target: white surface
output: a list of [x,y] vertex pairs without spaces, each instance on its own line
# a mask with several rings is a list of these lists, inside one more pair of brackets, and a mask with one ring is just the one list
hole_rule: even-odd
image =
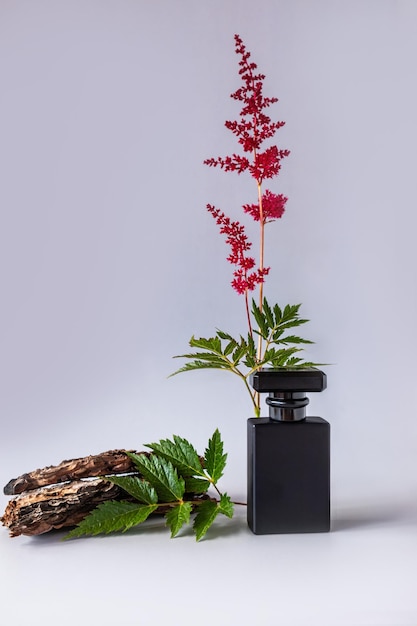
[[273,114],[287,122],[276,138],[292,152],[270,189],[289,196],[286,215],[268,231],[268,299],[303,303],[303,313],[312,320],[306,334],[316,340],[309,357],[336,364],[328,369],[329,389],[311,400],[312,412],[331,421],[334,532],[321,536],[253,537],[240,516],[197,546],[189,535],[170,541],[163,531],[61,544],[56,537],[8,540],[7,531],[0,532],[2,615],[18,624],[108,624],[199,623],[316,626],[415,626],[417,622],[416,568],[417,423],[414,406],[417,300],[416,294],[415,193],[417,6],[414,0],[318,1],[283,0],[233,1],[5,1],[0,2],[0,145],[1,267],[0,478],[3,483],[26,470],[115,447],[137,447],[176,432],[202,448],[217,425],[222,432],[230,459],[222,487],[238,500],[245,494],[245,420],[251,409],[237,382],[219,373],[196,373],[166,380],[176,364],[170,356],[186,351],[189,336],[210,334],[215,327],[244,333],[243,301],[230,290],[231,267],[225,261],[227,251],[204,207],[210,201],[241,220],[240,204],[256,200],[250,182],[203,167],[202,159],[235,151],[235,142],[222,125],[239,111],[228,96],[238,85],[232,34],[239,32],[267,79],[265,93],[281,98]]
[[247,528],[244,514],[240,512],[232,521],[219,522],[206,540],[197,544],[189,533],[170,541],[165,529],[155,522],[148,522],[146,527],[122,536],[60,542],[61,534],[10,540],[3,533],[0,538],[2,559],[3,619],[6,615],[20,626],[30,622],[36,626],[59,623],[63,625],[95,623],[124,625],[176,623],[210,625],[213,621],[224,626],[231,624],[272,626],[281,623],[291,626],[324,625],[414,626],[417,622],[416,593],[417,566],[415,557],[417,542],[416,531],[417,515],[404,512],[396,502],[390,510],[368,505],[346,510],[342,519],[334,521],[334,529],[330,534],[273,536],[253,536]]

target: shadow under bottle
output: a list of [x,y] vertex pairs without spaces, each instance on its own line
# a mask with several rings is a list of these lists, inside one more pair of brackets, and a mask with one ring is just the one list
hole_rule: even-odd
[[264,369],[252,374],[251,381],[253,388],[260,393],[268,392],[269,417],[253,418],[248,419],[248,480],[247,485],[248,525],[255,534],[326,532],[330,530],[330,424],[320,417],[306,417],[306,407],[309,401],[305,392],[317,392],[326,389],[326,376],[322,371],[312,368],[303,370],[284,370]]

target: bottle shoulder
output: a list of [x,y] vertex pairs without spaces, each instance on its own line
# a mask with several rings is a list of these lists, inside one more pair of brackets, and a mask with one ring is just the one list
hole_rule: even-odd
[[306,427],[321,426],[330,427],[330,423],[326,420],[320,417],[316,416],[308,416],[304,419],[299,421],[290,422],[292,421],[275,421],[269,418],[269,417],[251,418],[248,419],[248,425],[255,427],[266,427],[270,426],[275,427],[285,426],[290,427]]

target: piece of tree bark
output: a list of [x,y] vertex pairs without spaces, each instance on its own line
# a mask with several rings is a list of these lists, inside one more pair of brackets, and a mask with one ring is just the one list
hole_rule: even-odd
[[122,493],[126,496],[125,492],[116,485],[102,479],[94,479],[86,481],[79,480],[62,485],[55,485],[32,490],[16,497],[9,501],[4,514],[0,521],[9,528],[10,536],[27,535],[38,535],[52,530],[76,525],[99,504],[111,499],[121,499]]
[[[5,495],[15,495],[44,486],[90,477],[95,477],[112,474],[129,473],[138,473],[134,465],[124,450],[118,449],[105,452],[101,454],[63,461],[58,466],[50,466],[27,473],[9,481],[3,491]],[[143,454],[149,456],[149,452],[136,452],[136,454]]]
[[[126,500],[135,501],[120,487],[101,478],[106,475],[129,474],[140,476],[137,468],[132,462],[124,450],[117,449],[98,454],[64,461],[57,465],[35,470],[11,480],[4,488],[5,495],[16,496],[10,500],[0,521],[4,526],[8,527],[11,536],[26,535],[30,536],[42,534],[54,529],[74,527],[101,503],[110,500]],[[209,498],[206,494],[199,496],[189,494],[189,500],[197,500]],[[161,505],[153,514],[163,514],[169,509]],[[150,452],[142,452],[135,452],[135,454],[150,456]]]
[[[122,500],[137,501],[116,485],[101,479],[75,481],[62,485],[56,485],[44,487],[21,494],[9,501],[4,514],[0,519],[3,525],[9,528],[9,532],[12,537],[22,535],[31,536],[43,534],[55,529],[68,528],[76,525],[101,503],[110,500]],[[153,515],[166,513],[170,506],[160,505]],[[205,494],[199,496],[190,494],[190,501],[204,500],[209,497]]]

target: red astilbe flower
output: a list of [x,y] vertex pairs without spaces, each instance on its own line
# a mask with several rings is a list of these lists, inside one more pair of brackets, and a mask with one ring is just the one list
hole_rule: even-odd
[[228,156],[224,158],[220,157],[215,158],[211,158],[204,161],[204,164],[215,167],[218,166],[226,171],[235,171],[239,174],[246,170],[250,167],[250,163],[248,159],[237,154],[233,154],[231,158]]
[[254,258],[246,255],[247,251],[251,248],[252,244],[249,242],[245,232],[244,226],[237,221],[233,221],[221,211],[208,203],[207,208],[220,227],[220,233],[226,235],[226,242],[231,248],[231,252],[227,259],[231,264],[237,266],[233,273],[234,278],[231,283],[232,287],[239,294],[254,290],[256,285],[264,281],[264,276],[268,274],[269,268],[256,269],[255,271],[249,272],[254,268],[255,264]]
[[231,156],[206,159],[203,163],[214,167],[218,166],[227,171],[235,171],[240,174],[247,169],[259,184],[265,179],[278,175],[280,168],[280,160],[289,154],[289,150],[279,150],[275,145],[262,152],[258,152],[264,141],[274,136],[275,132],[286,123],[279,121],[273,122],[265,112],[268,107],[279,100],[274,97],[264,97],[263,92],[263,82],[266,76],[256,72],[258,66],[250,60],[250,55],[239,35],[235,35],[235,52],[241,56],[239,73],[244,84],[231,94],[232,98],[243,103],[239,120],[225,122],[225,126],[235,134],[244,151],[253,154],[253,164],[247,158],[235,154]]
[[[277,219],[281,218],[285,210],[285,205],[287,201],[287,198],[281,194],[278,195],[266,190],[262,196],[262,217],[264,223],[268,223]],[[246,213],[250,214],[255,221],[260,221],[260,209],[259,204],[244,204],[243,208]]]
[[290,151],[284,150],[278,150],[277,146],[272,146],[264,151],[256,154],[255,156],[253,165],[249,165],[249,170],[253,177],[260,183],[267,178],[272,178],[278,175],[281,168],[280,162],[283,157],[288,155]]

